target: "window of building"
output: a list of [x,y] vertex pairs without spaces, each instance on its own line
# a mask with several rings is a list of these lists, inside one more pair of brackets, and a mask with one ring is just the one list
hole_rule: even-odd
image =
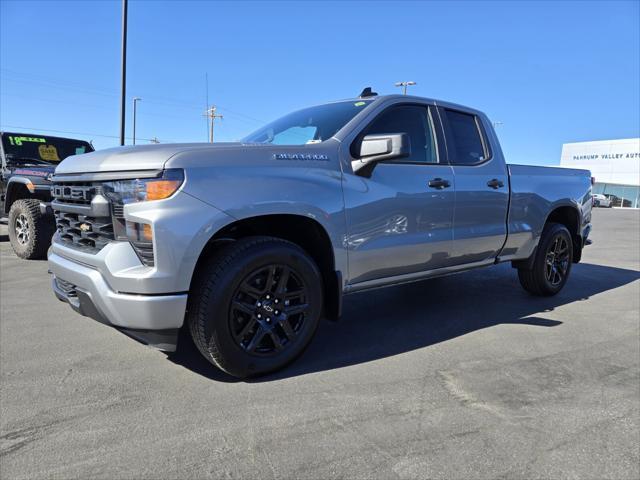
[[596,183],[593,188],[592,193],[595,194],[603,194],[612,201],[612,207],[640,208],[640,186],[611,184],[605,183]]

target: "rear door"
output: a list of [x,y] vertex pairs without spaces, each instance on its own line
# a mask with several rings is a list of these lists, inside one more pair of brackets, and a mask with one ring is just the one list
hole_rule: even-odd
[[506,226],[509,194],[508,179],[508,172],[501,152],[493,152],[481,117],[474,112],[440,107],[439,111],[445,133],[449,163],[452,167],[455,179],[456,194],[454,218],[452,262],[457,265],[484,261],[496,256],[505,242],[507,231]]
[[431,106],[419,104],[396,104],[385,109],[360,133],[352,145],[358,151],[357,144],[364,135],[375,134],[406,133],[410,139],[411,153],[409,157],[379,162],[370,173],[345,175],[344,190],[348,233],[346,243],[349,253],[349,270],[352,284],[449,266],[449,254],[451,248],[455,189],[452,169],[447,163],[444,145],[438,143],[436,131],[440,129],[437,111]]

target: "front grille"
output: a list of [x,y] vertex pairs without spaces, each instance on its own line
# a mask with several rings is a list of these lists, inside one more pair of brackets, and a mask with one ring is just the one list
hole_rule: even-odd
[[63,242],[69,243],[81,248],[86,248],[99,251],[110,241],[114,239],[113,224],[110,217],[92,217],[78,214],[59,211],[55,211],[56,220],[59,237]]
[[112,205],[113,213],[114,216],[118,218],[124,218],[124,205]]
[[[122,241],[129,241],[142,264],[152,267],[155,265],[153,243],[128,234],[128,228],[124,213],[124,205],[110,202],[104,194],[102,185],[98,183],[64,182],[56,182],[52,188],[52,202],[57,228],[57,240],[67,246],[94,254],[98,252],[110,242],[115,240]],[[133,233],[138,229],[143,228],[142,224],[131,222]]]
[[[87,183],[58,182],[52,186],[52,195],[54,199],[53,206],[59,240],[72,247],[95,253],[102,249],[106,244],[115,239],[112,216],[109,208],[103,208],[98,214],[97,209],[92,203],[96,195],[102,194],[102,185]],[[103,202],[107,201],[102,196]],[[103,207],[109,206],[103,203]]]
[[76,286],[60,278],[56,277],[55,280],[57,287],[68,297],[77,297]]
[[97,194],[102,194],[102,186],[84,182],[79,182],[75,183],[69,182],[56,182],[51,188],[52,196],[62,202],[73,205],[90,205],[92,198]]

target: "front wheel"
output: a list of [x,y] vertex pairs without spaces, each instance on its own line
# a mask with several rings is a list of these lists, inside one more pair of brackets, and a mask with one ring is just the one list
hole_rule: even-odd
[[262,374],[280,369],[301,354],[315,333],[322,309],[322,283],[320,273],[315,263],[299,246],[281,239],[269,237],[251,237],[229,243],[198,273],[190,296],[187,319],[194,342],[206,359],[227,373],[240,378]]
[[518,269],[519,280],[523,288],[533,295],[544,296],[551,296],[557,294],[564,286],[569,276],[573,260],[573,246],[570,233],[564,225],[551,223],[545,226],[536,252],[532,270]]
[[11,245],[17,256],[24,259],[40,259],[46,257],[47,250],[50,245],[53,234],[55,230],[55,222],[53,216],[49,215],[43,215],[40,210],[40,201],[36,199],[22,199],[14,202],[11,207],[8,218],[8,232]]

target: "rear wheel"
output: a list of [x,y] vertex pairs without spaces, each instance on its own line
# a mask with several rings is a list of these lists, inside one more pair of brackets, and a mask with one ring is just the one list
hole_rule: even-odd
[[252,237],[229,243],[197,276],[191,295],[187,319],[194,342],[205,358],[224,371],[236,377],[244,377],[266,373],[283,367],[301,354],[315,333],[320,318],[322,302],[321,276],[313,260],[298,246],[285,240],[269,237]]
[[53,217],[49,215],[43,215],[40,210],[40,201],[36,199],[23,199],[18,200],[13,203],[9,212],[8,223],[8,232],[11,245],[17,256],[24,259],[38,259],[46,257],[47,250],[50,245],[53,234],[55,230],[55,223]]
[[564,225],[551,223],[545,226],[536,252],[532,270],[518,269],[519,280],[523,288],[533,295],[544,296],[556,295],[564,286],[569,276],[573,259],[573,247],[570,233]]

